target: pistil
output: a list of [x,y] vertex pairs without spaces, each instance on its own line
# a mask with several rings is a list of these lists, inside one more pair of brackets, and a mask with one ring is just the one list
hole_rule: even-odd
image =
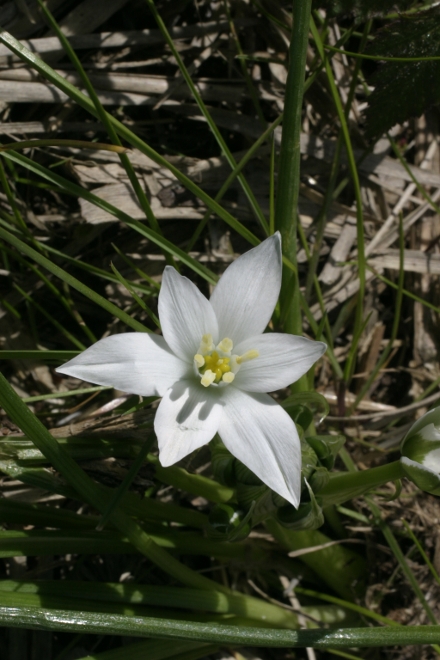
[[233,347],[233,343],[231,339],[227,338],[222,339],[215,348],[211,334],[204,334],[201,340],[198,353],[194,357],[194,364],[197,372],[201,378],[201,384],[205,387],[212,385],[226,385],[232,383],[239,368],[242,363],[256,358],[260,355],[257,350],[249,350],[241,356],[231,355]]

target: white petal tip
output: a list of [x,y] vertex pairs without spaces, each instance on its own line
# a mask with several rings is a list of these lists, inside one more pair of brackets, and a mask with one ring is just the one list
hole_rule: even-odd
[[323,342],[317,341],[319,342],[315,342],[318,344],[320,353],[320,357],[326,352],[327,348],[327,344],[326,344]]

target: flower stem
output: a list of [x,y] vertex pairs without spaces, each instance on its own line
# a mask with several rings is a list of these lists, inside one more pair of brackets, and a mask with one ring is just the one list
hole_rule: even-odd
[[[286,86],[283,129],[278,172],[278,187],[275,214],[275,223],[282,236],[283,254],[295,267],[297,262],[297,210],[300,182],[299,178],[300,166],[300,142],[301,116],[306,56],[311,8],[311,0],[303,0],[299,2],[293,2],[293,26],[289,54],[289,68]],[[281,307],[285,331],[301,335],[302,327],[299,299],[299,286],[297,276],[292,270],[284,267],[281,297]]]
[[395,481],[402,478],[405,474],[402,468],[400,461],[395,461],[386,465],[361,471],[343,473],[330,475],[330,481],[316,494],[322,501],[322,506],[326,507],[331,505],[340,504],[355,497],[362,495],[372,489],[385,484],[391,481]]
[[298,553],[302,562],[312,569],[317,576],[328,585],[341,597],[349,601],[353,600],[356,596],[360,597],[364,593],[365,585],[366,564],[364,559],[354,551],[341,544],[334,544],[331,539],[317,530],[296,531],[283,527],[274,518],[265,520],[265,525],[276,540],[282,547],[291,552]]
[[204,497],[212,502],[219,503],[225,503],[231,501],[234,497],[235,493],[234,489],[230,488],[204,476],[195,474],[188,473],[184,468],[173,466],[165,468],[161,466],[158,457],[148,453],[147,460],[155,466],[156,477],[161,481],[176,488],[186,491],[198,496]]

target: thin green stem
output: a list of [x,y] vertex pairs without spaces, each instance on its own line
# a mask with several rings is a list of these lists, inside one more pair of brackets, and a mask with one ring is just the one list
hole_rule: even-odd
[[101,386],[93,386],[95,387],[82,388],[74,390],[67,391],[55,392],[48,394],[26,397],[22,399],[24,403],[33,403],[46,400],[50,400],[55,399],[94,393],[102,391],[111,390],[111,387]]
[[14,287],[26,301],[36,309],[42,315],[46,318],[48,322],[54,326],[54,328],[80,350],[85,350],[86,346],[71,333],[65,328],[48,312],[18,285],[14,283]]
[[155,436],[154,433],[150,433],[137,455],[120,486],[116,489],[114,495],[110,500],[106,509],[103,513],[96,528],[98,531],[102,530],[110,519],[114,510],[119,504],[136,476],[142,465],[155,440]]
[[[283,128],[278,170],[278,185],[275,212],[275,226],[281,232],[283,254],[296,268],[297,262],[297,245],[298,201],[300,185],[300,138],[306,55],[308,41],[311,5],[311,0],[303,0],[299,2],[293,2],[293,27],[289,52],[289,67],[286,85]],[[302,323],[299,299],[299,284],[297,275],[283,267],[283,281],[280,300],[282,317],[284,321],[284,329],[288,332],[298,335],[302,333]],[[306,383],[298,381],[300,390]]]
[[121,145],[111,145],[104,143],[93,142],[82,140],[64,139],[49,138],[45,139],[34,139],[26,140],[3,144],[0,147],[0,151],[19,150],[32,148],[60,146],[61,147],[74,147],[84,149],[109,151],[116,153],[125,153],[128,149]]
[[12,209],[15,221],[18,227],[28,236],[31,235],[22,216],[18,209],[7,178],[4,169],[3,164],[0,160],[0,184],[3,189],[5,193],[9,203]]
[[371,60],[381,62],[383,61],[409,63],[407,62],[435,61],[439,61],[440,57],[438,56],[403,57],[396,57],[377,55],[368,55],[363,53],[344,50],[338,48],[327,44],[323,45],[325,49],[335,53],[339,53],[361,60]]
[[394,153],[409,176],[416,187],[421,196],[428,202],[434,211],[438,214],[440,214],[440,207],[434,201],[417,179],[413,173],[407,162],[403,157],[401,152],[395,141],[390,134],[386,134]]
[[249,74],[238,34],[231,16],[230,8],[228,0],[223,0],[223,5],[229,24],[230,33],[235,44],[236,49],[238,53],[236,57],[239,61],[243,77],[246,83],[249,95],[252,100],[254,107],[259,119],[264,127],[266,122],[262,108],[252,79]]
[[[244,168],[264,142],[271,139],[274,131],[281,123],[283,119],[283,113],[281,113],[279,117],[263,132],[229,175],[214,198],[216,202],[220,201],[232,183],[238,175]],[[210,214],[209,209],[200,222],[187,248],[188,252],[192,248],[202,231],[208,221]],[[271,229],[270,234],[275,233]]]

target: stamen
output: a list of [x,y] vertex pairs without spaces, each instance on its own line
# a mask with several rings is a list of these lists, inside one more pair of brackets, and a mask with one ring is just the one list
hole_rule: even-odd
[[258,357],[259,357],[259,353],[257,350],[253,349],[246,352],[246,353],[241,356],[237,356],[236,359],[236,363],[239,365],[243,363],[254,359]]
[[211,334],[204,334],[201,340],[199,350],[194,356],[194,364],[196,372],[200,377],[201,383],[205,388],[211,385],[226,385],[232,383],[242,363],[253,359],[259,356],[258,350],[249,350],[241,356],[231,355],[233,345],[233,341],[227,337],[223,338],[215,348]]
[[233,344],[232,340],[228,338],[224,338],[217,346],[216,348],[223,353],[229,354],[232,350],[233,346]]
[[213,338],[212,340],[212,335],[208,333],[203,335],[201,341],[199,349],[199,353],[203,355],[204,355],[210,352],[214,349]]
[[198,369],[202,368],[205,364],[205,359],[202,355],[198,354],[197,354],[194,356],[194,360]]
[[204,387],[208,387],[209,386],[215,381],[216,377],[216,375],[209,369],[207,369],[203,375],[201,379],[201,383]]

